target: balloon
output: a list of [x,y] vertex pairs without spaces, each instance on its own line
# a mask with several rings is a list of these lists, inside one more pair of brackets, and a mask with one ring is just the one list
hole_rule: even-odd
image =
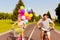
[[29,14],[29,17],[33,17],[33,14]]
[[27,20],[31,20],[31,17],[27,16],[26,19]]
[[19,8],[18,13],[19,14],[21,14],[21,10]]
[[18,14],[18,17],[22,18],[20,17],[24,16],[22,14]]
[[20,6],[20,9],[24,9],[24,6]]
[[32,10],[28,11],[29,14],[33,13],[32,12]]
[[28,7],[27,12],[31,11],[31,8],[29,8]]
[[25,11],[24,16],[29,16],[28,12],[26,12]]
[[28,20],[24,20],[25,23],[28,24]]
[[24,14],[25,10],[23,9],[22,8],[21,13]]
[[26,19],[25,16],[22,16],[22,19],[25,20]]

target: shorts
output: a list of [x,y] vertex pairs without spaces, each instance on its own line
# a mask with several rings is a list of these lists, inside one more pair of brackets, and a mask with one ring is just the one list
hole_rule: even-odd
[[41,28],[42,31],[50,31],[50,28]]

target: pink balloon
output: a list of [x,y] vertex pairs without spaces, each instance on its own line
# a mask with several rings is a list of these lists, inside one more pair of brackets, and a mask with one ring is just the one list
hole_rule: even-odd
[[22,16],[22,19],[25,20],[26,19],[25,16]]
[[19,14],[22,16],[24,15],[25,10],[20,10],[19,8],[18,13]]
[[21,14],[21,10],[19,8],[18,13],[19,14]]
[[19,13],[18,16],[19,17],[21,18],[22,17]]
[[22,8],[21,13],[24,14],[25,12],[24,8],[23,10]]

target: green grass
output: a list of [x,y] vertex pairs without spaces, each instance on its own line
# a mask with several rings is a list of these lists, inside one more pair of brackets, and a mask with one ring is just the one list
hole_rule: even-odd
[[[0,33],[2,33],[8,31],[12,29],[12,25],[13,21],[11,19],[7,19],[5,20],[0,20]],[[16,28],[17,28],[17,25],[13,26]],[[29,22],[29,24],[33,23],[34,22]]]
[[5,31],[11,30],[12,24],[12,20],[6,19],[8,20],[0,20],[0,33],[7,32]]
[[59,23],[55,23],[55,29],[56,29],[60,31],[60,24]]

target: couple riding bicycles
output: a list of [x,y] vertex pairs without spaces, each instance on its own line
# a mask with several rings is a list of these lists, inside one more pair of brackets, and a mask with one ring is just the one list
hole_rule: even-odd
[[[44,14],[42,19],[40,19],[37,23],[38,28],[39,28],[43,29],[41,31],[41,40],[44,40],[43,36],[44,38],[44,31],[46,31],[47,32],[48,40],[51,40],[50,35],[50,28],[49,23],[53,24],[52,25],[52,29],[54,29],[55,24],[54,23],[51,19],[49,19],[47,14]],[[27,26],[25,22],[23,21],[18,17],[18,21],[13,24],[12,26],[13,28],[15,24],[18,24],[18,28],[21,28],[22,30],[22,40],[24,40],[24,33],[25,29]],[[18,38],[20,35],[19,33]]]

